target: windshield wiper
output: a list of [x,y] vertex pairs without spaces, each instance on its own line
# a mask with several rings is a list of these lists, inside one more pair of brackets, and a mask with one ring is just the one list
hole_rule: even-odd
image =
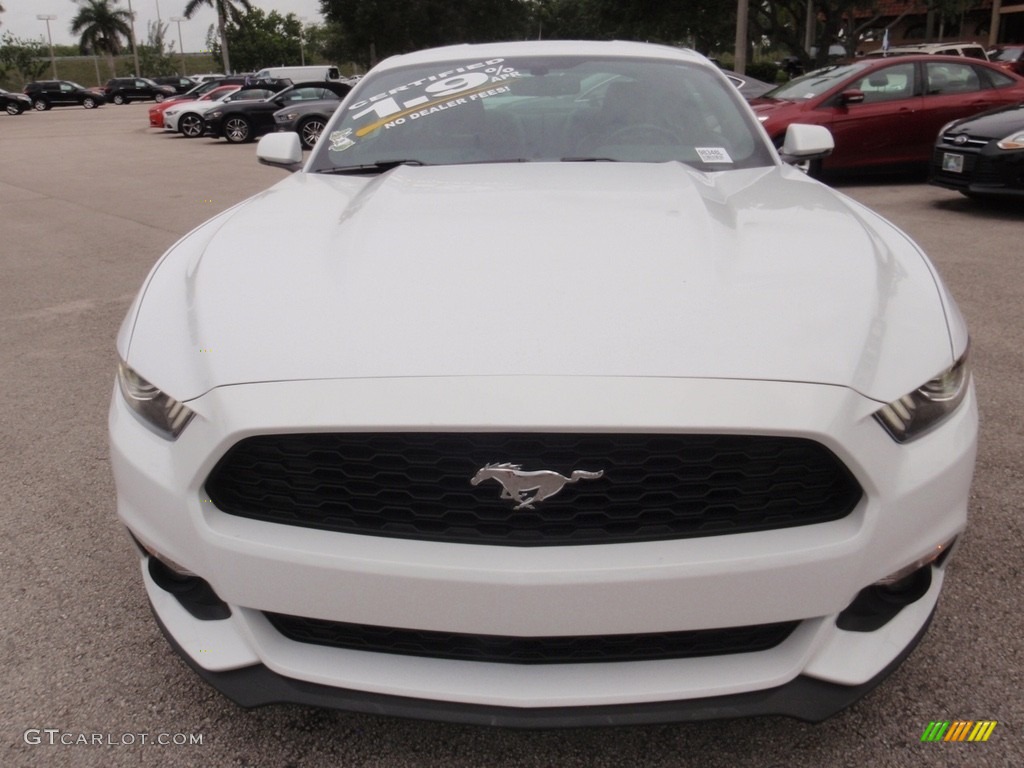
[[619,162],[616,159],[607,157],[579,156],[562,157],[559,162]]
[[399,159],[397,160],[389,160],[357,165],[323,169],[318,170],[317,173],[336,174],[363,174],[382,173],[401,165],[422,166],[426,164],[416,159]]

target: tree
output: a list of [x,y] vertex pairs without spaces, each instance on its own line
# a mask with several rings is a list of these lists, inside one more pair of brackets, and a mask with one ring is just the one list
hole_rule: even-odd
[[[252,71],[268,66],[292,66],[301,64],[302,53],[300,45],[301,22],[295,14],[282,15],[276,11],[266,12],[259,8],[255,8],[244,15],[241,24],[229,23],[226,27],[226,36],[233,54],[234,66],[241,71]],[[213,54],[217,54],[219,44],[213,39],[211,47]]]
[[371,65],[381,58],[394,54],[452,43],[483,42],[524,38],[531,35],[531,5],[521,0],[476,0],[472,3],[453,3],[449,0],[321,0],[321,8],[330,25],[331,35],[327,48],[327,56],[336,61],[351,61]]
[[140,65],[141,69],[140,74],[150,77],[173,75],[177,73],[177,67],[170,55],[172,48],[166,41],[168,26],[167,22],[151,21],[147,25],[147,42],[139,46]]
[[5,32],[0,39],[0,75],[5,75],[10,70],[16,73],[21,82],[28,82],[38,79],[49,66],[46,47],[41,40],[25,40],[15,37],[11,32]]
[[79,50],[84,54],[94,54],[105,53],[110,67],[112,77],[116,75],[114,56],[123,50],[125,40],[130,39],[131,33],[131,15],[127,10],[111,7],[110,0],[77,0],[80,4],[79,10],[71,22],[71,32],[80,36]]
[[250,0],[190,0],[183,11],[186,18],[192,18],[201,7],[205,6],[214,8],[218,17],[217,27],[225,75],[232,73],[227,33],[227,26],[229,20],[240,26],[242,25],[243,11],[248,13],[253,10]]
[[[861,34],[875,24],[881,16],[878,12],[879,0],[811,0],[774,0],[769,3],[752,3],[750,9],[750,25],[754,34],[772,41],[773,45],[787,49],[807,66],[821,67],[827,63],[831,46],[840,43],[846,48],[847,55],[852,56]],[[813,53],[807,50],[804,43],[805,27],[809,6],[814,15]],[[857,12],[864,12],[861,22],[856,21]]]

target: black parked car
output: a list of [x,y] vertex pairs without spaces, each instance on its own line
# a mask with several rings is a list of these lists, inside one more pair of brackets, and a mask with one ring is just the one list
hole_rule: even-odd
[[330,118],[340,103],[342,96],[332,94],[333,98],[297,103],[283,108],[274,113],[275,130],[279,132],[292,131],[298,133],[303,148],[312,149]]
[[188,92],[197,86],[200,83],[192,78],[174,75],[176,76],[165,76],[152,78],[152,81],[160,85],[169,86],[173,88],[177,94],[183,94]]
[[18,93],[10,92],[0,88],[0,109],[11,115],[18,115],[22,113],[31,106],[31,101],[28,96]]
[[261,135],[273,131],[275,127],[274,113],[283,108],[294,106],[300,103],[323,99],[330,95],[342,98],[351,90],[351,86],[345,83],[324,81],[313,81],[296,84],[263,101],[233,103],[212,110],[205,115],[206,133],[215,138],[222,136],[232,143],[248,142]]
[[44,111],[56,106],[81,106],[87,109],[92,109],[105,103],[105,96],[97,89],[86,88],[72,81],[53,80],[29,82],[24,88],[24,92],[30,99],[33,108],[38,111]]
[[161,103],[165,98],[176,95],[177,91],[174,87],[161,85],[147,78],[128,77],[126,78],[113,78],[107,82],[104,89],[108,100],[118,105],[140,100],[148,100],[152,99]]
[[937,139],[930,169],[930,183],[956,190],[969,197],[1006,196],[1024,196],[1024,103],[990,111],[950,123],[941,130]]

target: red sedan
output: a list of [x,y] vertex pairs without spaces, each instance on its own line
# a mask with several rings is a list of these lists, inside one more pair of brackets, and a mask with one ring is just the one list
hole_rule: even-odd
[[773,141],[779,146],[791,122],[828,126],[835,138],[835,151],[820,165],[822,171],[908,164],[928,164],[939,129],[950,121],[1004,105],[1024,102],[1024,77],[981,61],[950,56],[903,56],[885,59],[870,59],[823,68],[796,79],[753,101],[752,107]]
[[[157,104],[150,108],[149,113],[149,127],[164,128],[164,120],[163,115],[164,111],[172,106],[177,106],[183,99],[167,99],[161,103]],[[235,91],[240,89],[241,85],[235,84],[218,86],[208,90],[200,96],[191,97],[191,100],[200,101],[214,100],[226,93]]]

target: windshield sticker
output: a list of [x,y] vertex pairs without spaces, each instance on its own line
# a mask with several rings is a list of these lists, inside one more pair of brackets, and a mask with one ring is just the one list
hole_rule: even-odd
[[351,128],[342,130],[334,131],[329,136],[331,152],[340,152],[348,149],[356,144],[349,137],[352,132]]
[[725,148],[719,147],[695,147],[695,150],[703,163],[719,163],[730,164],[734,162]]
[[348,109],[352,119],[357,121],[371,116],[377,119],[356,131],[356,137],[360,138],[382,127],[389,128],[404,124],[407,119],[416,119],[501,93],[508,92],[508,87],[499,85],[509,79],[521,76],[513,67],[503,65],[504,59],[499,58],[475,63],[436,73],[352,104]]

